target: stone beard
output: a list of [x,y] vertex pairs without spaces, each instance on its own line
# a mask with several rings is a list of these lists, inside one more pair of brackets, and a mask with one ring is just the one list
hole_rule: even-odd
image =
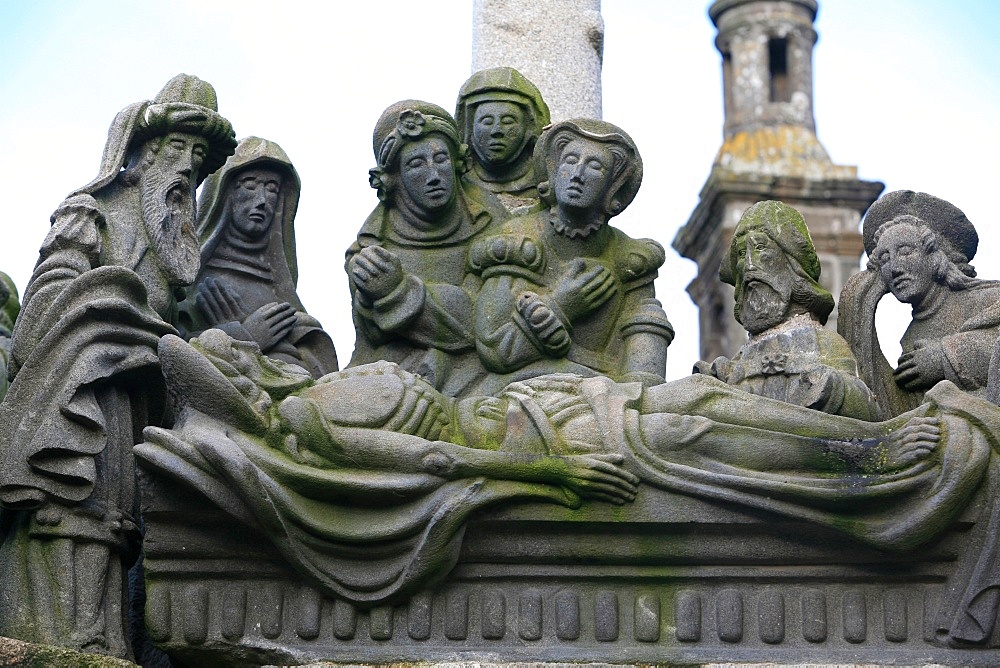
[[150,245],[170,285],[190,285],[196,280],[200,264],[200,243],[194,228],[195,212],[195,198],[191,178],[180,173],[164,170],[154,161],[142,174],[140,184],[143,222]]
[[791,282],[785,281],[785,285],[776,286],[777,281],[773,281],[760,275],[754,275],[750,280],[745,280],[738,303],[741,322],[749,332],[756,333],[766,330],[781,323],[785,319],[791,299]]

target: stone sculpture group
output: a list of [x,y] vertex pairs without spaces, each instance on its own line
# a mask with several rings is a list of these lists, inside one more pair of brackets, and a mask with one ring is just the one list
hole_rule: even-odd
[[[298,299],[294,224],[301,183],[291,160],[275,142],[251,136],[238,143],[210,85],[188,74],[175,76],[154,99],[124,108],[111,126],[99,176],[59,204],[20,306],[13,283],[0,276],[0,356],[12,382],[0,407],[2,520],[0,634],[166,666],[168,661],[231,664],[327,659],[354,662],[506,656],[511,660],[613,661],[624,642],[637,658],[680,656],[740,660],[745,597],[757,597],[759,642],[777,647],[798,628],[787,657],[828,640],[827,595],[843,602],[842,640],[867,642],[869,598],[884,608],[884,640],[947,660],[995,653],[1000,563],[997,457],[1000,452],[1000,288],[975,276],[976,231],[959,208],[925,193],[891,192],[873,205],[863,225],[869,264],[841,295],[839,334],[825,327],[834,297],[820,285],[820,263],[801,214],[778,201],[748,208],[733,235],[719,278],[735,287],[735,312],[749,339],[732,357],[699,362],[689,377],[666,381],[666,355],[675,332],[652,286],[666,253],[656,241],[631,238],[608,223],[634,199],[644,176],[639,149],[624,129],[592,118],[551,122],[538,88],[510,67],[475,73],[459,92],[456,116],[431,103],[409,99],[389,106],[375,124],[370,182],[379,201],[345,255],[357,340],[348,368],[340,370],[331,339]],[[709,537],[685,559],[667,556],[681,521],[709,532],[726,525],[736,534],[792,526],[802,534],[750,538],[750,555]],[[888,292],[914,309],[896,369],[883,358],[873,323],[878,302]],[[705,594],[685,590],[663,565],[703,568],[706,564],[767,565],[777,575],[709,575],[715,618],[701,611]],[[870,564],[901,565],[898,590],[887,590]],[[921,552],[950,554],[947,568],[913,566]],[[827,546],[844,546],[869,561],[839,563]],[[493,589],[478,589],[461,573],[478,565]],[[581,551],[567,554],[548,542],[553,530]],[[600,590],[601,572],[620,579],[619,591]],[[603,551],[597,546],[618,534],[633,537]],[[852,578],[872,585],[860,593],[843,590]],[[796,577],[814,588],[780,589]],[[808,562],[836,568],[804,575]],[[710,625],[723,646],[705,640]]]

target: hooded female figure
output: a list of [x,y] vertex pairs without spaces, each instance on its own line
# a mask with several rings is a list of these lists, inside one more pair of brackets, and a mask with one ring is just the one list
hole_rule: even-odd
[[380,203],[368,217],[346,255],[357,338],[350,367],[380,360],[394,361],[406,370],[424,376],[436,389],[450,396],[459,396],[486,372],[476,355],[473,329],[474,303],[480,284],[478,277],[466,272],[468,248],[472,241],[506,216],[503,207],[488,193],[461,179],[467,168],[468,147],[460,141],[456,121],[442,107],[417,100],[405,100],[387,107],[376,125],[372,141],[377,165],[369,171],[371,186],[377,190]]
[[220,328],[238,340],[255,341],[266,355],[301,366],[317,378],[339,368],[333,342],[317,320],[306,313],[296,293],[297,271],[294,223],[301,187],[298,175],[286,154],[276,143],[251,136],[239,142],[234,155],[205,184],[199,207],[198,234],[202,244],[201,269],[191,295],[182,307],[181,323],[190,336],[209,328]]
[[497,67],[476,72],[463,85],[459,93],[455,117],[463,140],[471,149],[472,166],[464,178],[495,194],[512,215],[523,215],[538,205],[537,178],[532,155],[539,135],[550,122],[549,110],[537,87],[519,72],[511,67]]

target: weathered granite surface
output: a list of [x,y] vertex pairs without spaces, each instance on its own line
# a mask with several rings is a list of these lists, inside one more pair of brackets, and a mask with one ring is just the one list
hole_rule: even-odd
[[29,643],[14,639],[0,637],[0,666],[15,666],[19,668],[134,668],[138,665],[130,661],[107,656],[103,656],[75,651],[62,647]]
[[461,141],[470,147],[471,166],[464,178],[494,193],[511,214],[524,214],[539,205],[533,151],[541,132],[550,122],[549,109],[536,86],[515,69],[508,67],[497,67],[474,73],[463,85],[459,92],[455,116],[459,128]]
[[858,375],[858,365],[846,340],[824,326],[834,306],[833,296],[819,284],[821,265],[804,220],[798,211],[780,202],[766,201],[751,206],[743,215],[734,232],[728,259],[721,269],[721,279],[735,288],[735,317],[747,330],[749,338],[732,359],[720,356],[711,363],[697,362],[694,371],[709,374],[746,391],[831,413],[869,420],[877,418],[878,410],[874,396]]
[[296,292],[298,274],[294,226],[301,185],[297,172],[286,154],[276,143],[255,137],[240,140],[232,157],[205,182],[199,205],[197,231],[202,245],[201,268],[190,295],[180,306],[180,327],[191,337],[211,327],[219,328],[242,340],[255,341],[267,355],[307,368],[316,378],[338,369],[337,355],[330,337],[317,320],[306,313]]
[[[869,258],[868,269],[854,276],[845,288],[841,311],[843,319],[838,325],[862,365],[864,381],[875,391],[885,415],[898,413],[917,405],[926,391],[945,378],[972,394],[986,396],[993,352],[1000,330],[1000,282],[979,279],[971,264],[978,247],[978,233],[962,211],[950,203],[928,194],[897,190],[880,198],[870,209],[864,223],[864,239]],[[901,340],[902,354],[895,368],[882,355],[874,322],[879,299],[890,291],[897,300],[912,306],[912,320]]]
[[475,0],[473,6],[473,34],[472,71],[502,66],[514,67],[538,85],[552,110],[552,118],[557,121],[578,117],[600,118],[602,113],[601,73],[603,60],[604,26],[600,11],[600,0],[576,0],[571,3],[541,3],[528,0]]
[[[958,210],[924,194],[892,194],[874,208],[865,226],[873,262],[840,322],[851,345],[822,328],[834,299],[820,284],[820,259],[800,212],[776,200],[751,206],[735,228],[720,278],[735,286],[735,313],[751,337],[735,357],[699,365],[700,373],[667,382],[663,366],[673,330],[652,288],[664,251],[655,241],[631,239],[607,224],[630,204],[642,181],[640,150],[623,129],[601,120],[575,119],[548,126],[533,145],[533,172],[540,205],[518,214],[467,177],[469,153],[457,122],[438,105],[411,99],[389,106],[375,125],[370,183],[380,199],[346,256],[358,345],[349,367],[341,371],[320,325],[306,316],[295,294],[294,214],[300,183],[289,159],[273,142],[250,137],[237,148],[230,124],[217,113],[213,88],[181,74],[154,100],[127,107],[113,125],[101,175],[58,208],[15,326],[10,358],[15,380],[0,408],[3,435],[0,630],[99,654],[137,657],[148,665],[373,664],[478,662],[684,664],[738,661],[996,664],[1000,659],[1000,462],[1000,407],[989,400],[992,301],[971,309],[962,297],[992,288],[971,276],[976,232]],[[875,356],[874,305],[887,290],[921,310],[931,294],[956,331],[927,328],[894,370]],[[206,186],[195,228],[194,189],[208,171],[223,168]],[[518,97],[534,101],[526,85],[504,70]],[[141,549],[144,579],[124,577]],[[472,119],[487,117],[470,97]]]
[[[734,229],[744,211],[758,201],[778,200],[796,208],[806,220],[823,269],[821,283],[837,300],[848,278],[857,272],[864,245],[857,228],[868,207],[884,189],[883,183],[858,179],[857,167],[835,164],[817,136],[813,107],[813,52],[818,37],[814,25],[818,3],[813,0],[719,0],[710,4],[709,15],[719,31],[715,43],[720,55],[725,118],[722,143],[701,192],[698,204],[672,242],[675,250],[698,264],[698,275],[686,289],[699,309],[700,357],[705,360],[734,355],[743,342],[743,329],[731,315],[732,291],[716,279],[723,264]],[[837,311],[830,314],[831,328],[836,326]]]
[[169,81],[156,98],[125,107],[112,123],[98,177],[73,193],[56,209],[14,329],[9,366],[12,383],[0,409],[0,432],[5,439],[0,480],[4,532],[0,555],[0,632],[33,641],[123,657],[134,655],[127,629],[127,572],[140,551],[141,527],[132,448],[145,425],[162,420],[167,410],[154,348],[161,336],[174,331],[176,291],[197,278],[200,252],[194,229],[195,189],[205,176],[221,166],[236,145],[230,123],[218,114],[214,88],[196,77],[180,74]]

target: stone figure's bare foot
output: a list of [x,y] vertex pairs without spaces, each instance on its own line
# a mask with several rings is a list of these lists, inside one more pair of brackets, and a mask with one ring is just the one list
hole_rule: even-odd
[[913,415],[884,435],[871,438],[846,441],[830,441],[825,444],[825,452],[834,455],[850,469],[867,474],[881,474],[894,472],[914,465],[931,456],[940,442],[941,432],[939,418]]
[[886,436],[883,442],[887,452],[887,460],[883,468],[889,470],[908,467],[931,455],[939,444],[941,435],[940,420],[936,417],[911,417],[905,425]]
[[936,417],[913,416],[907,419],[905,423],[883,436],[854,443],[853,446],[861,449],[851,459],[863,472],[875,474],[888,473],[912,466],[932,455],[940,440],[940,420]]

